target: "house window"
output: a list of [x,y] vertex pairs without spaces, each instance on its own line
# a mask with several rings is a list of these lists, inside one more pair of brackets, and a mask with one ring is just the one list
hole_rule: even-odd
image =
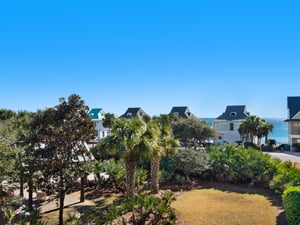
[[105,135],[105,131],[102,132],[102,136],[104,139]]
[[230,131],[233,131],[234,129],[234,124],[232,123],[230,123]]
[[127,114],[128,117],[131,117],[132,115],[131,111],[130,113],[129,111]]
[[236,116],[237,116],[237,113],[235,112],[231,112],[230,115],[231,117]]
[[220,140],[222,140],[222,137],[220,136],[217,138]]
[[95,137],[98,137],[98,130],[95,130]]

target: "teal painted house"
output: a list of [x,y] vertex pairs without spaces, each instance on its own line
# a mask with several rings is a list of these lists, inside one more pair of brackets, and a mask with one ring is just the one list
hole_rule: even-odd
[[88,114],[90,118],[95,124],[95,141],[99,141],[108,136],[109,134],[109,128],[107,128],[103,127],[103,120],[105,116],[106,112],[101,108],[92,108],[88,113]]

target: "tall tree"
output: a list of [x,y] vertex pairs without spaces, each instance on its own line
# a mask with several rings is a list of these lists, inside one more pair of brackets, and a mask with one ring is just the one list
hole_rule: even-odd
[[265,143],[268,143],[268,137],[269,133],[271,133],[273,131],[274,125],[265,121],[263,124],[263,135],[265,138]]
[[28,145],[27,154],[35,159],[35,163],[40,169],[43,176],[40,183],[41,187],[53,192],[57,193],[59,200],[59,224],[63,225],[63,217],[64,201],[67,191],[71,190],[73,184],[78,178],[82,176],[82,168],[81,161],[90,154],[87,152],[86,143],[93,138],[94,130],[94,126],[88,115],[88,108],[77,94],[71,94],[66,101],[63,97],[60,100],[60,104],[52,108],[48,108],[42,113],[38,113],[34,115],[31,125],[31,132],[28,138]]
[[24,153],[24,141],[28,135],[30,130],[29,128],[31,117],[31,113],[26,111],[18,111],[18,112],[15,117],[14,123],[14,127],[17,132],[17,147],[18,147],[20,151],[18,157],[18,159],[17,168],[19,172],[20,190],[20,197],[24,197],[24,180],[27,176],[24,172],[23,162],[23,158],[20,158],[24,156],[23,151]]
[[209,127],[207,123],[194,117],[190,117],[192,118],[184,119],[179,119],[177,122],[173,123],[173,128],[174,136],[178,139],[179,139],[181,143],[186,146],[191,146],[195,148],[200,145],[204,143],[205,143],[206,140],[215,136],[215,130]]
[[275,127],[274,126],[263,119],[260,118],[256,116],[253,115],[248,117],[240,124],[240,126],[238,130],[241,136],[245,138],[250,137],[250,140],[253,144],[254,140],[254,137],[257,137],[258,144],[260,143],[260,139],[265,136],[266,140],[266,144],[267,143],[267,139],[269,133],[273,131],[271,130]]
[[171,120],[168,115],[160,115],[160,117],[153,117],[153,122],[157,123],[159,128],[160,133],[156,136],[158,136],[158,144],[153,146],[151,150],[148,154],[149,157],[151,162],[151,189],[154,194],[158,193],[159,189],[159,172],[160,162],[163,156],[172,156],[176,154],[176,149],[179,145],[178,141],[173,137],[173,135],[171,125]]
[[108,113],[106,113],[103,120],[103,127],[111,128],[116,118],[115,118],[114,114]]
[[110,149],[117,152],[124,159],[125,163],[126,175],[126,195],[130,197],[134,196],[136,181],[136,176],[137,158],[143,155],[146,155],[150,148],[151,150],[155,144],[154,131],[156,134],[156,128],[154,127],[148,128],[146,123],[138,118],[127,119],[121,118],[117,118],[112,126],[111,135],[105,138],[101,144],[100,144],[102,148]]
[[7,194],[5,190],[3,190],[2,183],[3,181],[7,181],[9,183],[13,182],[17,177],[18,175],[16,168],[17,162],[17,158],[19,150],[16,146],[17,137],[17,133],[13,126],[11,119],[3,121],[0,120],[0,175],[0,199],[6,195]]
[[0,109],[0,120],[7,120],[16,116],[17,115],[16,112],[13,111],[8,109]]
[[28,132],[28,127],[30,118],[30,114],[25,111],[20,111],[17,113],[11,110],[3,109],[0,112],[0,147],[1,151],[0,153],[1,157],[0,169],[1,173],[0,177],[3,176],[3,179],[6,175],[5,181],[12,181],[17,182],[20,178],[20,196],[23,196],[22,168],[19,155],[23,149],[21,144],[24,138]]

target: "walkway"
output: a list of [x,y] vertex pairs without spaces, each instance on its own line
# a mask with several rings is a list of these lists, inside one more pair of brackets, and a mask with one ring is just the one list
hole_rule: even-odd
[[285,151],[283,152],[265,152],[265,153],[270,155],[275,158],[277,158],[283,161],[288,161],[300,163],[300,152],[295,152]]
[[[66,195],[64,202],[64,206],[66,207],[71,206],[75,206],[76,204],[77,208],[79,206],[95,206],[95,202],[85,199],[85,201],[84,202],[80,202],[80,191],[76,191],[78,192],[69,193],[71,194]],[[40,207],[40,212],[43,213],[50,212],[58,209],[58,206],[56,200],[51,200],[53,201],[42,203]]]

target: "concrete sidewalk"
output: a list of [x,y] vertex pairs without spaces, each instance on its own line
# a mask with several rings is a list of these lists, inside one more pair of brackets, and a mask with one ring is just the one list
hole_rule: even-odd
[[268,154],[273,157],[279,159],[283,161],[288,161],[300,163],[300,152],[283,151],[281,152],[265,152],[263,153]]
[[[95,206],[95,204],[94,202],[89,200],[85,200],[84,202],[80,202],[80,191],[76,191],[78,192],[69,193],[71,194],[66,195],[64,202],[64,206],[66,207],[73,206]],[[56,200],[51,200],[53,201],[45,202],[41,203],[39,208],[41,213],[45,213],[57,210],[59,209],[59,205],[58,205]]]
[[[94,201],[88,200],[86,198],[84,202],[80,202],[80,191],[78,191],[66,195],[65,198],[64,203],[64,207],[77,206],[94,206],[96,205]],[[55,200],[45,201],[40,203],[39,206],[40,213],[45,213],[54,211],[59,209],[59,206],[57,200],[53,199]],[[25,214],[25,209],[27,205],[28,201],[28,191],[24,189],[24,193],[23,204],[17,212],[17,214]],[[34,204],[38,204],[38,200],[35,191],[33,194],[33,198]],[[18,195],[18,193],[15,194]]]

